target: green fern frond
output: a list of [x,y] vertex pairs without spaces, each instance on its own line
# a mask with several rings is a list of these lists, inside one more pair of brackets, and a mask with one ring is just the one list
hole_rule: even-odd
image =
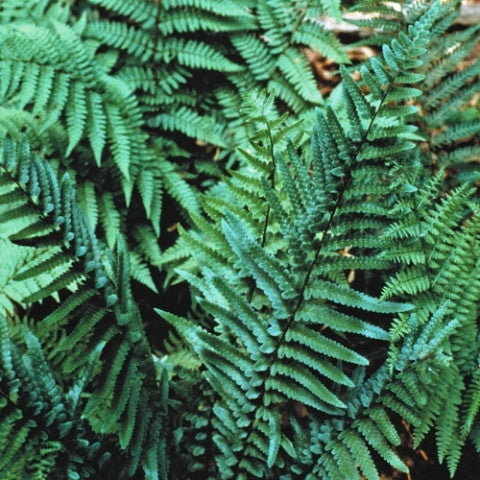
[[66,22],[71,13],[69,4],[59,0],[28,0],[24,1],[18,0],[9,0],[2,3],[0,7],[0,22],[3,24],[14,22],[34,21],[36,23],[46,23],[51,20]]
[[[18,347],[9,340],[8,324],[2,314],[0,321],[0,331],[2,347],[2,405],[0,409],[0,427],[2,438],[2,458],[0,466],[1,472],[8,476],[18,468],[24,476],[37,475],[33,478],[47,478],[60,468],[60,474],[68,478],[87,478],[93,472],[102,470],[107,473],[107,460],[111,454],[103,450],[85,421],[75,412],[72,391],[62,391],[44,356],[38,339],[28,329],[24,330],[24,345]],[[94,352],[89,358],[87,368],[76,386],[78,396],[90,373],[91,367],[98,352]],[[56,460],[60,454],[64,459],[61,468]],[[23,353],[19,348],[26,349]]]
[[244,59],[257,80],[267,80],[271,75],[275,67],[275,60],[268,48],[266,42],[252,34],[232,35],[231,40],[233,45]]
[[215,120],[209,117],[200,115],[193,109],[185,106],[182,106],[175,110],[157,115],[148,122],[149,127],[160,128],[167,131],[180,131],[190,137],[195,138],[223,147],[225,146],[224,135],[219,129],[215,122]]
[[288,49],[278,58],[277,63],[278,67],[288,81],[292,83],[296,91],[304,100],[317,104],[321,102],[322,98],[315,84],[312,73],[308,65],[306,58],[299,52],[292,49]]
[[[352,288],[341,274],[342,263],[332,260],[339,254],[330,248],[331,241],[356,249],[354,241],[366,233],[380,231],[393,220],[386,208],[373,208],[362,221],[355,221],[351,212],[360,212],[367,194],[379,199],[391,192],[388,180],[380,190],[377,185],[382,169],[375,168],[378,161],[405,162],[404,152],[416,146],[410,139],[415,129],[405,127],[406,119],[398,116],[403,104],[419,91],[405,87],[396,78],[421,65],[414,57],[422,54],[435,13],[433,9],[410,28],[410,37],[404,35],[391,49],[384,49],[386,61],[369,64],[370,80],[381,94],[380,101],[366,99],[345,71],[344,94],[351,107],[347,120],[352,129],[363,121],[364,125],[352,141],[344,132],[344,126],[330,107],[316,116],[311,158],[299,157],[292,143],[287,142],[281,156],[272,139],[276,130],[259,110],[252,118],[266,121],[259,145],[252,141],[251,151],[257,151],[259,156],[247,154],[246,159],[254,159],[244,172],[235,173],[221,192],[222,199],[209,198],[205,205],[206,212],[221,228],[208,227],[216,241],[207,247],[196,239],[203,233],[187,233],[183,238],[193,252],[200,274],[180,272],[198,290],[200,304],[211,316],[209,325],[198,325],[165,312],[160,312],[190,343],[206,367],[205,377],[219,396],[213,410],[221,426],[214,440],[219,451],[217,467],[229,467],[221,472],[222,478],[234,478],[240,475],[267,475],[287,462],[295,464],[296,451],[281,446],[293,441],[275,420],[275,406],[303,404],[315,420],[325,414],[341,421],[350,409],[340,393],[355,385],[343,364],[368,365],[369,360],[342,342],[340,331],[351,328],[366,335],[387,339],[386,332],[353,315],[350,328],[346,326],[345,306],[357,311],[402,315],[413,308],[412,304],[383,301]],[[329,443],[331,467],[346,475],[359,477],[355,462],[371,476],[374,466],[370,456],[360,461],[351,456],[369,450],[357,433],[350,446],[334,439]],[[396,467],[407,469],[393,453],[388,441],[380,433],[374,442],[371,437],[364,439]],[[397,130],[379,130],[370,141],[366,137],[376,124],[388,126],[391,121]],[[236,200],[228,210],[224,198],[231,195]],[[442,342],[452,331],[448,329],[435,341]],[[211,268],[225,263],[231,266],[213,272]],[[379,256],[377,262],[363,262],[367,265],[383,265]],[[324,461],[321,455],[312,460],[314,465]],[[408,116],[414,109],[404,109]],[[265,177],[258,183],[257,175]]]
[[[157,388],[156,369],[151,358],[137,311],[133,305],[130,290],[130,269],[124,241],[116,240],[116,255],[111,265],[105,266],[102,251],[90,225],[76,202],[73,187],[67,175],[59,183],[51,166],[30,151],[28,143],[17,144],[8,137],[4,143],[0,165],[3,180],[19,194],[11,197],[14,206],[22,199],[17,211],[34,224],[40,221],[49,226],[46,233],[44,228],[26,236],[13,229],[15,242],[35,247],[37,243],[48,243],[53,249],[49,256],[18,272],[17,282],[28,281],[41,275],[49,275],[50,281],[22,300],[26,303],[34,303],[55,292],[66,297],[66,301],[49,315],[42,326],[44,330],[59,328],[66,328],[69,333],[61,338],[56,350],[73,352],[63,366],[64,372],[70,374],[88,367],[89,352],[98,351],[101,356],[96,362],[101,374],[93,383],[93,394],[82,412],[97,433],[118,435],[120,448],[129,454],[129,466],[132,476],[140,465],[146,470],[157,469],[152,463],[157,456],[151,457],[147,442],[151,442],[145,432],[151,421],[153,431],[158,432],[160,411],[164,408],[160,401],[161,395]],[[31,362],[43,366],[42,353],[38,341],[29,333],[26,337],[26,346],[31,355],[37,355]],[[52,384],[47,374],[47,367],[38,375],[49,389]],[[117,397],[116,392],[121,381],[132,386]],[[54,420],[56,414],[54,409],[48,413],[47,425]],[[29,380],[25,390],[35,391],[34,380]],[[105,425],[97,420],[103,417],[111,419]],[[69,287],[76,291],[69,295],[64,289]],[[47,392],[53,399],[58,395],[54,392]],[[153,372],[148,378],[145,373],[149,370]],[[120,354],[114,354],[117,344]],[[33,211],[37,211],[36,218],[31,216]]]
[[[307,45],[314,50],[320,52],[325,56],[338,63],[349,63],[349,59],[348,56],[342,48],[340,43],[331,33],[324,31],[312,18],[312,21],[305,20],[293,34],[292,39],[295,43],[302,45]],[[334,2],[325,2],[330,4]]]

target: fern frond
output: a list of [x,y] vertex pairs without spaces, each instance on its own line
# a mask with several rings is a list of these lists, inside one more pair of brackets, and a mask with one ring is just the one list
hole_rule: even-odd
[[[75,199],[74,189],[68,176],[64,176],[59,183],[51,166],[31,151],[27,141],[18,146],[10,137],[4,143],[0,164],[3,182],[18,193],[11,198],[13,203],[23,207],[17,211],[34,224],[40,221],[49,227],[26,236],[13,227],[15,242],[35,247],[37,243],[47,243],[52,250],[49,256],[18,272],[17,281],[22,282],[45,274],[51,279],[24,299],[25,303],[34,303],[53,293],[65,296],[67,300],[50,314],[42,325],[42,332],[64,327],[69,333],[62,337],[56,349],[74,352],[62,367],[67,375],[88,368],[89,352],[96,351],[102,356],[96,360],[96,369],[100,370],[100,376],[93,381],[93,394],[81,413],[89,422],[97,433],[118,435],[120,447],[129,457],[129,468],[133,474],[141,464],[145,470],[157,470],[152,461],[165,461],[156,454],[152,457],[148,446],[151,440],[145,431],[150,424],[157,435],[159,427],[162,396],[157,386],[156,371],[130,291],[130,269],[124,240],[117,240],[115,256],[111,265],[105,266],[98,240]],[[32,335],[26,334],[26,346],[31,355],[37,356],[31,361],[44,369],[38,375],[48,388],[54,388],[43,360],[40,344]],[[47,426],[53,422],[57,413],[51,399],[52,409],[47,415]],[[116,403],[120,380],[133,386],[120,394]],[[25,389],[32,392],[36,390],[36,382],[29,377]],[[103,417],[111,419],[105,426],[97,419]],[[58,396],[55,390],[45,392],[53,398]],[[65,291],[66,287],[75,290],[70,296]],[[33,211],[38,213],[32,219]]]
[[322,98],[314,81],[313,76],[306,59],[301,53],[293,49],[288,49],[278,58],[277,63],[278,67],[288,81],[293,84],[296,91],[304,100],[317,104],[321,102]]
[[[296,465],[298,472],[305,472],[305,467],[295,462],[296,451],[288,430],[276,423],[276,416],[298,404],[303,404],[314,421],[321,422],[322,415],[342,423],[354,407],[344,399],[355,384],[345,365],[369,365],[368,359],[343,342],[341,332],[350,329],[360,334],[386,340],[387,333],[366,321],[365,312],[402,315],[414,308],[412,304],[384,301],[351,287],[342,273],[342,262],[335,259],[340,255],[330,245],[363,249],[354,242],[365,234],[380,232],[394,221],[388,209],[374,206],[366,213],[362,209],[367,195],[378,200],[391,194],[395,183],[386,179],[379,189],[378,181],[384,171],[376,166],[381,160],[401,164],[407,160],[404,152],[413,149],[415,129],[406,125],[407,117],[417,110],[403,106],[418,90],[404,87],[403,81],[417,81],[407,74],[420,66],[417,56],[423,53],[435,15],[434,7],[390,48],[384,49],[386,60],[368,65],[369,79],[380,93],[380,101],[366,97],[345,71],[344,94],[351,107],[347,120],[353,129],[359,118],[364,124],[353,139],[345,134],[345,127],[331,108],[318,113],[313,136],[312,157],[299,156],[292,141],[277,147],[272,139],[278,128],[262,112],[263,104],[250,105],[255,123],[262,119],[264,124],[245,157],[250,165],[227,180],[218,200],[212,194],[205,202],[205,212],[221,229],[202,220],[197,223],[203,232],[185,234],[182,239],[193,252],[198,272],[179,272],[195,287],[200,304],[210,316],[199,324],[165,312],[159,312],[191,345],[206,368],[205,377],[217,394],[214,410],[218,425],[214,439],[218,448],[217,467],[223,469],[222,478],[267,475],[286,464]],[[352,478],[359,477],[358,467],[373,477],[373,457],[355,459],[371,449],[383,456],[396,467],[407,470],[392,451],[389,441],[374,423],[375,432],[362,439],[357,431],[350,443],[342,443],[336,435],[322,446],[330,455],[316,455],[306,470],[317,474],[328,457],[330,469]],[[357,264],[385,266],[381,257],[370,251]],[[442,343],[452,334],[453,324],[432,342]],[[391,423],[378,416],[389,439],[393,439]],[[374,399],[373,393],[368,400],[361,399],[357,409],[370,407]],[[345,307],[353,308],[360,314],[347,317]],[[375,125],[398,128],[374,130]],[[383,371],[383,386],[390,380]],[[361,212],[364,218],[357,220],[354,215]],[[367,136],[370,131],[376,132],[370,141]],[[465,198],[459,194],[458,201],[463,204]],[[435,348],[431,342],[426,349],[430,351]]]
[[330,33],[325,31],[317,24],[312,21],[305,20],[293,34],[292,39],[295,42],[302,45],[307,45],[316,51],[320,52],[325,56],[338,63],[349,63],[348,56],[342,48],[340,42]]
[[[6,475],[10,474],[18,468],[24,475],[31,475],[33,471],[38,478],[46,478],[60,469],[59,475],[81,478],[95,471],[108,472],[107,460],[110,454],[101,448],[89,426],[76,412],[71,391],[62,391],[43,354],[39,341],[31,331],[24,329],[23,346],[17,346],[10,340],[8,324],[2,314],[0,318],[0,331],[2,347],[2,405],[0,409],[0,427],[2,439],[0,469]],[[81,384],[85,385],[98,350],[91,355],[81,380],[77,385],[77,395],[81,393]],[[58,454],[64,458],[61,467],[57,463]]]

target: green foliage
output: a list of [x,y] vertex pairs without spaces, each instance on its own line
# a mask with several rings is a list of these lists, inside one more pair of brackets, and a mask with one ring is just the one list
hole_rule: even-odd
[[[4,143],[0,165],[3,212],[0,219],[2,230],[9,232],[4,249],[17,259],[5,272],[5,282],[15,282],[21,295],[12,296],[6,288],[2,293],[6,314],[12,301],[22,304],[34,304],[54,294],[63,301],[39,321],[37,328],[40,336],[47,337],[58,331],[62,333],[50,355],[65,356],[59,379],[72,384],[71,389],[63,392],[57,385],[35,336],[30,331],[25,333],[25,356],[21,355],[9,339],[7,323],[3,320],[2,336],[3,368],[6,383],[4,397],[15,404],[7,407],[3,425],[6,430],[1,443],[13,449],[5,452],[3,468],[8,472],[24,460],[21,449],[38,445],[40,468],[46,470],[37,478],[47,478],[57,462],[49,463],[42,453],[44,444],[48,455],[65,451],[71,456],[65,474],[58,472],[59,478],[88,478],[98,468],[74,466],[82,455],[69,453],[77,442],[85,449],[98,435],[113,436],[111,447],[125,455],[125,464],[118,471],[119,479],[133,476],[141,464],[147,478],[159,478],[158,470],[165,468],[162,443],[158,442],[166,394],[160,372],[157,381],[157,373],[130,290],[128,255],[124,241],[119,239],[114,252],[101,248],[90,224],[76,201],[74,189],[67,173],[59,182],[51,166],[32,152],[27,141],[18,144],[8,136]],[[76,418],[79,424],[72,438],[64,438],[70,431]],[[90,437],[83,438],[84,422],[91,431]],[[88,385],[88,400],[81,394]],[[17,427],[11,422],[22,419]],[[109,459],[113,453],[104,452]]]
[[[414,122],[419,108],[409,104],[429,88],[430,65],[424,60],[440,8],[437,4],[383,48],[383,61],[377,57],[361,65],[361,81],[356,84],[346,69],[342,70],[341,110],[336,114],[336,103],[317,113],[310,149],[298,154],[299,141],[274,142],[273,138],[288,138],[289,125],[272,117],[272,100],[259,96],[246,101],[256,133],[248,149],[242,150],[246,163],[203,200],[206,218],[193,217],[196,228],[182,233],[180,244],[165,258],[178,265],[178,271],[190,284],[203,312],[187,320],[163,311],[158,312],[178,330],[206,367],[201,374],[214,391],[212,429],[218,478],[320,478],[329,479],[380,478],[374,462],[378,455],[397,470],[408,471],[393,449],[401,442],[390,415],[398,414],[412,426],[416,446],[431,429],[436,433],[439,461],[445,460],[453,476],[479,404],[471,397],[477,381],[467,388],[478,357],[477,303],[479,296],[478,216],[470,183],[446,193],[442,170],[432,179],[425,178],[423,164],[429,161],[437,143],[430,142],[431,151],[420,147],[423,138]],[[380,298],[372,295],[361,281],[376,271],[390,272]],[[382,367],[370,366],[379,353],[359,351],[364,336],[381,352],[383,342],[389,342],[389,352]],[[457,138],[463,138],[475,128],[474,124],[458,129]]]
[[[87,360],[84,371],[69,389],[64,392],[57,382],[43,354],[41,344],[32,332],[25,327],[23,334],[23,346],[16,345],[9,339],[9,328],[3,316],[0,321],[2,353],[2,377],[1,381],[2,403],[1,409],[2,449],[0,468],[5,478],[46,478],[55,468],[63,478],[88,478],[93,473],[104,470],[111,456],[109,451],[104,450],[108,443],[102,447],[86,421],[81,415],[80,396],[91,374],[96,359],[98,362],[99,348],[95,349]],[[55,467],[62,462],[62,468]]]
[[[348,58],[336,37],[311,22],[323,11],[339,18],[340,4],[327,2],[240,2],[156,2],[148,0],[36,1],[7,0],[0,5],[1,56],[0,99],[0,135],[10,134],[18,140],[25,133],[34,148],[41,148],[47,159],[58,161],[61,174],[67,170],[80,192],[79,199],[98,236],[114,249],[118,230],[126,236],[133,270],[135,279],[156,292],[152,272],[159,264],[159,254],[153,257],[143,235],[128,235],[132,230],[151,230],[147,237],[159,236],[164,193],[173,198],[180,209],[192,214],[199,214],[198,174],[218,178],[221,168],[211,168],[211,158],[220,154],[222,159],[233,163],[236,147],[245,139],[235,124],[245,119],[238,111],[240,93],[256,88],[267,88],[286,101],[293,115],[302,115],[313,105],[324,102],[314,81],[312,70],[303,53],[303,48],[317,48],[334,60],[347,62]],[[197,162],[184,161],[185,151],[180,146],[188,136],[215,148],[196,148]],[[187,170],[192,170],[194,181],[190,184]],[[263,60],[257,57],[258,47],[264,52]],[[265,61],[271,65],[267,73],[264,68]]]
[[[439,19],[431,33],[438,40],[430,42],[428,51],[422,57],[423,65],[421,69],[425,75],[423,94],[418,99],[422,115],[422,134],[429,139],[432,156],[430,161],[442,167],[458,169],[458,177],[463,181],[476,181],[480,178],[477,169],[469,163],[478,161],[479,151],[474,138],[478,133],[478,110],[475,96],[479,89],[478,76],[480,66],[477,60],[469,55],[478,40],[478,24],[460,31],[449,31],[449,26],[458,14],[459,0],[440,3]],[[428,2],[407,1],[404,6],[401,2],[379,2],[368,0],[357,3],[353,10],[387,15],[393,24],[383,27],[381,35],[373,37],[383,43],[386,36],[390,41],[404,24],[418,17],[428,6]],[[376,28],[375,21],[371,24],[362,20],[358,25]]]
[[[179,479],[379,480],[385,464],[405,474],[409,471],[396,447],[402,444],[399,418],[408,425],[416,449],[427,437],[435,440],[439,460],[454,477],[467,444],[480,451],[480,397],[478,307],[480,296],[480,215],[478,198],[479,63],[469,58],[480,28],[450,29],[460,3],[422,0],[356,2],[352,10],[371,17],[351,22],[376,33],[359,43],[378,46],[378,55],[352,66],[337,37],[318,24],[324,14],[339,20],[344,10],[338,1],[88,0],[8,0],[0,4],[0,250],[0,475],[7,479]],[[324,99],[304,51],[310,47],[338,64],[340,84]],[[168,297],[179,289],[182,314],[168,307]],[[180,233],[174,245],[162,251],[174,229]]]
[[[313,73],[301,49],[311,48],[338,62],[348,62],[348,58],[337,39],[313,21],[324,12],[336,17],[341,17],[338,2],[269,0],[260,2],[245,0],[235,2],[185,1],[168,2],[91,0],[92,4],[102,6],[101,18],[87,27],[86,35],[97,40],[102,44],[129,53],[128,62],[120,57],[116,65],[120,76],[139,93],[140,106],[146,114],[148,127],[179,131],[186,135],[229,149],[236,147],[238,132],[229,128],[232,122],[243,117],[218,103],[218,98],[229,98],[238,108],[240,95],[253,89],[265,88],[275,94],[289,106],[292,114],[300,115],[311,106],[321,104],[323,100],[314,81]],[[131,20],[128,26],[120,19],[127,17]],[[209,75],[209,71],[217,72],[218,78]]]

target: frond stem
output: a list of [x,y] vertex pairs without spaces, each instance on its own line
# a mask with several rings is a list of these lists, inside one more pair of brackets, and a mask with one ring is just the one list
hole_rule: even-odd
[[[267,119],[266,123],[267,125],[267,132],[269,140],[269,150],[270,156],[272,160],[272,169],[270,175],[270,185],[272,189],[274,189],[275,183],[275,174],[276,166],[274,150],[274,143],[271,129],[270,124]],[[261,246],[263,249],[266,243],[267,231],[269,222],[270,212],[271,209],[269,204],[267,204],[267,208],[263,228],[262,239]]]

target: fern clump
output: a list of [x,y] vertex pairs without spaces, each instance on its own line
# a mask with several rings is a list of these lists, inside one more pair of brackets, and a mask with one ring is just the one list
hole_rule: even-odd
[[[88,0],[5,1],[0,4],[0,248],[4,256],[0,269],[0,472],[4,479],[184,479],[379,480],[389,468],[408,474],[403,428],[407,428],[414,448],[432,441],[451,478],[461,466],[465,448],[480,450],[480,397],[478,307],[480,291],[478,176],[478,62],[469,56],[478,39],[478,27],[450,29],[458,13],[459,1],[361,1],[344,17],[376,36],[358,40],[375,48],[372,58],[352,64],[336,36],[322,27],[325,16],[339,20],[347,8],[330,1]],[[324,99],[303,49],[312,48],[337,63],[339,85]],[[169,308],[169,296],[179,291],[178,311]],[[172,246],[167,236],[175,230],[180,234]],[[168,193],[167,210],[162,205],[164,191]]]
[[[361,66],[361,84],[354,82],[347,71],[343,70],[342,97],[345,113],[339,117],[330,106],[317,114],[309,155],[299,156],[292,139],[279,147],[271,140],[279,135],[279,124],[267,120],[271,100],[255,99],[260,111],[252,118],[267,119],[263,132],[244,154],[246,165],[203,203],[208,220],[194,217],[198,230],[183,233],[182,245],[196,261],[177,271],[192,285],[200,306],[210,315],[199,322],[183,320],[165,312],[160,314],[178,329],[205,365],[204,377],[218,395],[213,405],[217,471],[218,478],[277,478],[287,470],[306,478],[360,478],[360,472],[370,479],[378,478],[371,451],[378,454],[395,468],[408,471],[391,448],[401,441],[388,414],[393,411],[417,426],[419,442],[436,421],[440,460],[447,459],[452,474],[458,461],[461,439],[454,445],[450,436],[460,424],[459,408],[462,401],[462,376],[453,355],[447,353],[457,327],[463,322],[469,330],[476,327],[473,303],[479,296],[475,262],[466,262],[461,253],[477,242],[473,223],[460,230],[466,244],[445,261],[449,233],[459,242],[459,224],[474,213],[469,205],[472,189],[463,186],[437,206],[438,184],[421,185],[418,143],[423,139],[413,121],[418,110],[407,102],[422,95],[422,61],[438,11],[437,4],[383,49],[383,60],[375,58]],[[385,366],[371,372],[370,359],[355,349],[357,335],[383,342],[392,342]],[[373,270],[398,270],[386,285],[382,299],[354,287],[358,282],[344,272],[363,277]],[[467,288],[460,279],[464,277],[475,292],[464,297],[465,313],[463,320],[449,318],[459,306],[458,293]],[[307,419],[311,455],[300,455],[305,439],[298,432]],[[445,286],[440,277],[456,278],[451,299],[439,294]],[[447,381],[444,389],[434,391],[435,382],[425,376],[427,371]],[[456,261],[464,267],[466,277],[452,275]],[[425,268],[435,271],[436,284],[423,277]],[[385,299],[392,296],[403,297],[403,304]],[[402,332],[387,334],[389,324]],[[427,320],[436,326],[420,331]],[[476,361],[477,353],[473,352],[467,363]],[[447,399],[454,383],[456,394]],[[411,234],[416,246],[405,240]],[[378,324],[369,321],[375,313]]]
[[[75,198],[75,191],[67,174],[59,181],[50,165],[31,151],[27,141],[19,145],[9,137],[4,142],[0,164],[3,213],[0,218],[3,231],[9,231],[7,251],[14,255],[23,246],[40,251],[29,263],[18,262],[9,273],[17,285],[23,286],[23,295],[12,300],[22,304],[34,304],[54,294],[63,299],[38,325],[39,333],[46,338],[60,329],[62,333],[50,355],[65,355],[59,380],[75,380],[71,390],[64,392],[58,387],[34,333],[25,330],[26,355],[22,358],[11,341],[7,324],[2,327],[3,359],[6,385],[5,398],[12,400],[18,418],[5,416],[6,444],[13,442],[13,421],[26,415],[25,426],[18,426],[23,433],[14,444],[14,450],[5,456],[5,476],[25,460],[19,453],[24,449],[29,452],[28,442],[30,429],[52,448],[52,456],[63,450],[69,452],[71,440],[86,448],[90,441],[83,439],[83,423],[87,422],[95,434],[115,435],[114,447],[128,457],[120,470],[122,476],[133,475],[142,463],[145,472],[158,471],[163,447],[157,441],[161,426],[166,392],[160,388],[161,376],[157,379],[157,372],[130,291],[128,256],[124,241],[120,239],[107,264],[91,226]],[[80,479],[75,458],[71,456],[67,474]],[[79,423],[73,439],[63,438],[70,432],[75,417]],[[34,431],[35,424],[42,428],[44,421],[49,430],[41,432]],[[88,383],[90,390],[88,401],[81,395]],[[28,369],[31,362],[38,368],[36,375]],[[62,395],[66,396],[70,409],[62,402]],[[10,313],[6,308],[2,315]],[[95,371],[95,379],[90,378]]]
[[[199,182],[186,180],[200,176],[217,179],[224,168],[212,158],[234,163],[235,149],[243,140],[242,130],[236,127],[245,119],[238,114],[239,92],[266,87],[284,100],[293,114],[300,115],[323,102],[302,48],[315,48],[341,63],[349,60],[336,37],[312,22],[321,12],[340,17],[340,5],[336,2],[241,2],[200,2],[104,1],[78,2],[9,0],[0,6],[0,27],[2,35],[0,94],[2,113],[0,133],[13,135],[18,141],[24,132],[33,146],[41,148],[49,160],[60,161],[60,172],[68,171],[79,192],[78,197],[100,239],[114,249],[118,231],[126,235],[134,279],[157,292],[153,277],[160,266],[160,250],[152,245],[158,244],[164,195],[168,194],[180,209],[193,214],[199,214],[198,187],[204,188]],[[186,136],[196,139],[199,145],[185,148]],[[195,163],[183,159],[192,155],[196,157]],[[264,59],[256,57],[260,48]],[[265,62],[272,66],[265,71]]]

